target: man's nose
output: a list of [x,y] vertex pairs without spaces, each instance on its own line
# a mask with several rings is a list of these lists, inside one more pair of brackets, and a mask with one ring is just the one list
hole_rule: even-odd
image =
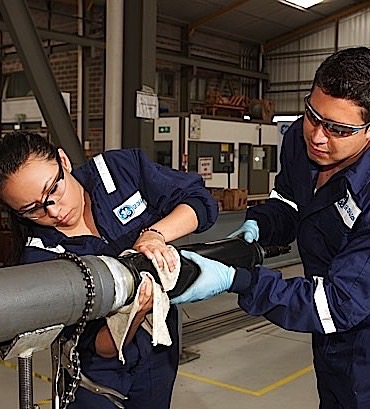
[[313,144],[321,144],[319,145],[326,144],[328,141],[328,137],[325,133],[323,128],[321,124],[320,125],[313,127],[311,134],[311,140]]

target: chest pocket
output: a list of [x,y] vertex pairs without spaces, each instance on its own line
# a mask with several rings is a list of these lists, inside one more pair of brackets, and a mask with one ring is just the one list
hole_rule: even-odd
[[327,248],[329,252],[333,257],[340,252],[341,249],[347,244],[349,235],[353,229],[346,224],[345,224],[341,216],[337,210],[336,205],[334,204],[329,207],[319,212],[317,216],[317,222],[316,227],[322,237],[323,243]]
[[344,224],[333,203],[327,207],[312,213],[301,221],[297,238],[303,262],[308,271],[316,271],[325,272],[334,258],[348,242],[352,230]]
[[[138,232],[143,224],[143,220],[147,207],[147,203],[130,179],[122,186],[117,186],[113,179],[112,175],[102,154],[94,157],[94,162],[103,184],[99,189],[103,189],[102,197],[107,194],[106,200],[102,202],[96,199],[94,205],[98,211],[99,218],[107,232],[110,239],[114,238],[121,241],[124,236],[124,245],[126,246],[131,244],[136,240]],[[114,221],[112,222],[112,216]]]

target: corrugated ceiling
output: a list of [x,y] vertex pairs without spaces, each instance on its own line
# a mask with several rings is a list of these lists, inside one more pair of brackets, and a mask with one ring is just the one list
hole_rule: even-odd
[[248,43],[265,44],[267,48],[272,48],[283,41],[295,38],[299,35],[312,30],[317,30],[325,24],[332,22],[337,18],[353,14],[370,7],[370,0],[325,0],[321,3],[305,11],[299,10],[281,3],[277,0],[158,0],[158,17],[164,20],[180,22],[188,25],[190,34],[195,30],[208,31],[213,33],[237,38]]

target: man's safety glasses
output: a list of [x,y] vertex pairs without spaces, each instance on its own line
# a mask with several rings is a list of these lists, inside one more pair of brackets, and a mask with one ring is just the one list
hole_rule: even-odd
[[48,206],[56,204],[61,198],[64,195],[65,189],[64,171],[58,154],[57,158],[58,168],[58,173],[55,179],[47,193],[44,200],[30,209],[24,211],[16,212],[18,216],[30,219],[35,220],[45,217],[47,213],[47,208]]
[[311,124],[315,127],[321,125],[325,133],[330,136],[337,137],[348,137],[353,135],[359,132],[360,130],[365,129],[365,133],[370,126],[370,122],[362,125],[353,125],[345,124],[328,120],[320,116],[314,109],[309,102],[310,94],[307,94],[304,99],[305,109],[305,113],[307,118]]

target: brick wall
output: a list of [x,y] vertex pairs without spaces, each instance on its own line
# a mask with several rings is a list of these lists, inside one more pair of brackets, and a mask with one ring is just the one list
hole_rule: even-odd
[[[88,103],[90,119],[94,121],[94,128],[90,129],[88,135],[84,135],[83,139],[91,141],[92,153],[95,154],[103,151],[103,147],[102,141],[103,137],[102,124],[99,130],[96,126],[97,121],[103,123],[104,101],[104,83],[103,60],[103,51],[97,51],[94,57],[90,59],[89,74],[90,78],[89,85],[89,99]],[[68,52],[56,53],[49,56],[50,65],[60,91],[70,93],[70,117],[77,128],[77,51],[70,51]],[[23,70],[23,66],[16,57],[4,60],[2,73],[5,75],[15,71],[19,71]]]

